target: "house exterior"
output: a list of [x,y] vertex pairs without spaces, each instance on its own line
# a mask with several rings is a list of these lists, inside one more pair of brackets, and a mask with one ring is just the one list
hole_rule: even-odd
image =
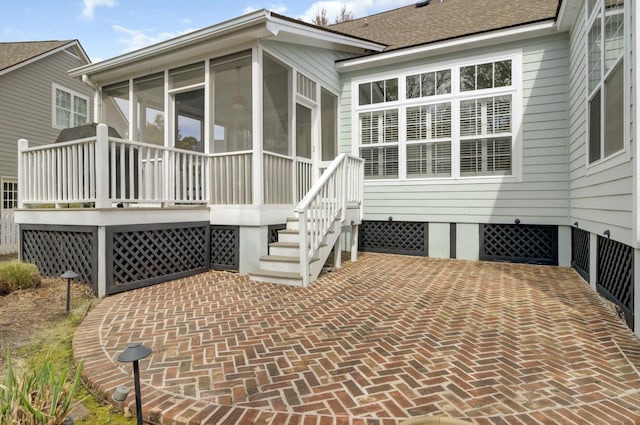
[[[0,217],[7,217],[18,205],[17,142],[18,138],[27,138],[34,141],[34,145],[51,143],[55,140],[61,129],[87,123],[92,117],[93,89],[68,75],[68,70],[90,63],[78,40],[58,41],[8,42],[0,43],[0,186],[2,190],[0,194]],[[10,239],[6,234],[0,239],[5,242]]]
[[[95,138],[74,144],[82,157],[69,157],[82,171],[67,178],[74,196],[60,196],[56,166],[35,175],[32,165],[59,154],[31,148],[31,142],[22,142],[20,163],[27,186],[21,194],[22,255],[36,259],[39,245],[64,240],[70,247],[97,243],[99,253],[87,249],[82,258],[108,257],[104,266],[90,268],[99,293],[115,292],[212,267],[235,269],[259,279],[302,285],[314,280],[331,248],[378,251],[446,258],[519,261],[575,267],[593,288],[617,304],[628,325],[638,332],[636,256],[640,253],[637,198],[636,111],[636,2],[617,0],[511,0],[431,0],[321,29],[263,9],[156,45],[69,72],[98,88],[93,120],[111,125],[121,138],[107,136],[104,126]],[[88,208],[46,210],[41,204],[66,200],[86,203]],[[164,271],[158,269],[165,263],[177,265]]]

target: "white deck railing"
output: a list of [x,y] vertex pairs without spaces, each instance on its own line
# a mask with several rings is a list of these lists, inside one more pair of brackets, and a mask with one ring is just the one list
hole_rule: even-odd
[[362,211],[363,189],[363,159],[342,153],[331,164],[296,207],[295,211],[298,215],[300,242],[300,270],[304,285],[308,285],[311,259],[315,256],[328,233],[334,226],[336,220],[344,220],[346,216],[346,209],[349,204],[359,205]]
[[253,202],[252,179],[252,151],[243,151],[221,154],[215,154],[211,155],[212,181],[212,193],[211,204],[250,204]]
[[119,203],[154,204],[204,204],[209,202],[208,189],[209,156],[200,153],[108,137],[106,126],[99,125],[96,137],[37,147],[29,147],[26,140],[19,140],[19,208],[25,205],[62,204],[94,204],[96,208],[108,208]]
[[294,163],[293,158],[270,152],[264,152],[263,157],[264,165],[264,176],[263,180],[264,200],[264,204],[293,204],[293,176],[292,167]]
[[[100,124],[95,137],[42,146],[29,147],[27,140],[19,140],[19,208],[69,205],[100,208],[111,208],[119,204],[156,206],[189,204],[244,205],[259,203],[268,204],[292,204],[300,200],[311,187],[313,180],[312,161],[268,152],[256,157],[252,151],[206,154],[107,136],[107,126]],[[257,188],[254,173],[261,174],[262,180]],[[262,164],[254,164],[261,159]]]

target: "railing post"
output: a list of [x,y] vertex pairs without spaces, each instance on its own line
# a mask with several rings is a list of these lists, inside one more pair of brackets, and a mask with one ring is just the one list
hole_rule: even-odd
[[306,210],[298,214],[299,225],[300,255],[300,269],[302,280],[302,284],[305,288],[308,285],[309,281],[310,268],[308,252],[309,248],[308,247],[307,221]]
[[112,170],[110,168],[111,163],[115,168],[115,157],[109,162],[108,132],[108,128],[106,124],[98,124],[96,131],[95,163],[95,177],[96,185],[95,208],[108,208],[111,206],[109,190],[109,174]]
[[341,196],[341,222],[344,222],[346,218],[346,214],[348,199],[348,183],[349,185],[348,179],[350,164],[349,158],[345,157],[342,165],[341,188],[342,193]]
[[28,140],[24,139],[19,139],[18,142],[18,208],[23,209],[26,190],[28,186],[26,175],[27,170],[26,169],[25,156],[24,152],[28,147]]

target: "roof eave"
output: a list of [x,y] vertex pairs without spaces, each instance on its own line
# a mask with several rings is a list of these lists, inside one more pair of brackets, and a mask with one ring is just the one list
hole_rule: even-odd
[[73,77],[79,77],[83,75],[89,75],[109,70],[113,68],[141,61],[145,59],[173,51],[185,46],[208,40],[219,36],[251,27],[266,22],[268,18],[268,11],[263,9],[239,17],[180,36],[149,46],[130,52],[93,64],[73,69],[68,72]]
[[[302,44],[309,45],[309,41],[320,47],[336,48],[343,51],[366,51],[379,52],[385,49],[387,45],[362,38],[353,36],[336,31],[293,20],[277,14],[273,14],[266,26],[275,37],[284,41],[298,42]],[[286,37],[281,35],[286,32]]]
[[527,24],[471,35],[402,48],[351,59],[346,59],[336,62],[336,69],[340,72],[346,72],[366,69],[372,66],[379,66],[420,58],[466,50],[472,48],[513,41],[557,33],[555,18],[534,23]]
[[574,1],[569,1],[565,0],[561,2],[558,11],[557,27],[559,31],[567,31],[571,30],[577,19],[579,14],[580,8],[581,7],[580,2]]
[[313,44],[327,48],[342,46],[342,50],[361,52],[370,51],[382,51],[386,46],[378,43],[341,34],[279,17],[279,16],[263,9],[187,34],[134,51],[126,53],[104,61],[70,70],[69,74],[73,77],[98,74],[135,63],[139,63],[147,59],[154,58],[190,46],[230,34],[258,27],[263,28],[258,34],[262,37],[273,37],[280,40],[300,43],[302,39],[309,41]]

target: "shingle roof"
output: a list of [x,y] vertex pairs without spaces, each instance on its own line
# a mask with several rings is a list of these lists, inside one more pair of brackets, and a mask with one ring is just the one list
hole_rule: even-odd
[[339,24],[331,25],[329,29],[388,45],[390,50],[442,40],[530,23],[554,19],[558,8],[559,0],[431,0],[428,5],[421,7],[413,5],[403,7]]
[[48,52],[71,42],[74,40],[56,40],[54,41],[43,41],[21,42],[4,42],[0,43],[0,71],[28,60]]

